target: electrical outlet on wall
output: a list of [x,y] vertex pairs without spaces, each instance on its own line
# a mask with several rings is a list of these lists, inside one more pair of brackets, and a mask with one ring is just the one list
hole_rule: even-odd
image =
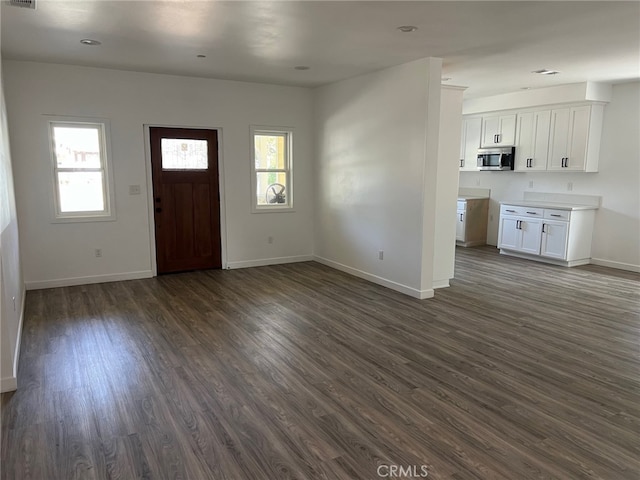
[[95,256],[95,257],[99,258],[102,257],[102,249],[100,248],[96,248],[94,252]]
[[273,244],[274,242],[274,237],[272,236],[268,236],[267,239],[267,243],[269,244]]
[[530,182],[529,180],[529,188],[532,189],[534,185],[534,183],[532,179]]
[[567,191],[572,191],[573,189],[573,182],[568,182],[567,185]]
[[381,250],[378,252],[378,256],[379,260],[383,260],[384,258],[384,252],[385,251]]

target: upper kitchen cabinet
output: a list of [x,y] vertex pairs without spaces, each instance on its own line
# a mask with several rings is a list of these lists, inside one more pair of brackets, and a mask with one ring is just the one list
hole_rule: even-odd
[[477,171],[477,151],[480,146],[480,142],[482,123],[482,117],[469,117],[463,119],[462,126],[462,132],[460,158],[460,171]]
[[516,157],[514,169],[518,171],[543,171],[547,169],[551,114],[551,110],[542,110],[522,113],[518,114],[517,119],[516,146]]
[[515,145],[516,119],[516,114],[505,114],[507,115],[485,116],[482,117],[482,129],[481,146],[485,148],[487,147],[510,146]]
[[594,172],[598,171],[598,165],[604,106],[599,104],[593,104],[555,109],[551,111],[551,125],[550,132],[548,170],[559,171],[575,171]]

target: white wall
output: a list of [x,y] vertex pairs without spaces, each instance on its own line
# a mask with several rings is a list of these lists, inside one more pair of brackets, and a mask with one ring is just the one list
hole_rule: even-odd
[[3,73],[0,69],[0,97],[1,101],[0,110],[0,391],[16,390],[17,384],[17,368],[20,336],[24,309],[24,287],[21,269],[18,233],[18,224],[16,212],[11,156],[7,126],[7,118],[5,105],[4,88],[2,77]]
[[438,170],[437,175],[438,181],[436,188],[435,231],[433,278],[434,289],[449,286],[449,280],[454,277],[456,233],[456,220],[459,162],[463,97],[464,88],[448,86],[442,86],[441,95],[441,106],[439,136]]
[[[602,205],[596,214],[592,250],[592,262],[640,272],[640,135],[640,82],[613,85],[612,101],[605,108],[599,167],[598,173],[496,172],[460,172],[460,187],[482,187],[491,189],[491,204],[490,215],[494,218],[489,222],[488,243],[493,245],[497,243],[499,209],[499,200],[521,199],[525,191],[598,195],[602,197]],[[567,182],[573,183],[572,192],[567,191]],[[533,188],[528,187],[533,181]]]
[[[226,228],[224,265],[235,267],[311,258],[313,241],[312,148],[312,93],[309,89],[82,67],[28,62],[6,61],[5,69],[7,101],[13,156],[25,280],[28,288],[32,288],[151,275],[152,267],[145,148],[143,124],[220,128],[220,160],[223,167],[223,224]],[[117,220],[113,222],[51,224],[50,204],[52,200],[49,155],[43,114],[102,117],[110,120]],[[294,127],[294,158],[295,212],[251,214],[250,198],[250,124]],[[142,185],[142,195],[129,196],[128,185]],[[103,258],[94,258],[94,248],[102,248]],[[275,237],[272,245],[267,243],[267,236]]]
[[[320,261],[406,293],[423,298],[432,295],[435,203],[436,167],[437,162],[440,109],[440,81],[441,61],[437,59],[424,59],[317,88],[315,102],[317,142],[316,169],[316,217],[315,254]],[[427,272],[428,284],[423,283],[423,272]],[[384,260],[379,260],[379,251],[384,251]]]

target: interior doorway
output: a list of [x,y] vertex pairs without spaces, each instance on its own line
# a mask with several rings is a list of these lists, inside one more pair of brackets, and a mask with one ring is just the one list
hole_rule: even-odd
[[220,196],[218,170],[218,142],[216,130],[158,127],[150,127],[150,149],[151,157],[157,270],[158,274],[201,269],[221,268]]

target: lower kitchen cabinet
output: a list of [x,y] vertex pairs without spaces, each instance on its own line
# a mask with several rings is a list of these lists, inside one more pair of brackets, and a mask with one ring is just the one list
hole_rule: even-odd
[[569,206],[562,208],[544,208],[537,206],[503,204],[501,208],[498,241],[498,246],[503,254],[518,256],[560,265],[571,266],[586,264],[590,263],[591,251],[591,242],[595,212],[594,208],[576,207]]
[[470,197],[459,197],[457,205],[456,244],[465,247],[481,245],[486,245],[488,215],[489,199],[484,197],[478,197],[474,198]]
[[542,228],[542,224],[541,220],[526,218],[505,216],[500,218],[500,229],[503,233],[499,246],[502,248],[508,248],[513,250],[536,255],[540,254],[540,233]]
[[569,223],[549,220],[545,220],[542,226],[542,239],[540,249],[540,255],[551,258],[555,258],[561,260],[566,260],[567,258]]

